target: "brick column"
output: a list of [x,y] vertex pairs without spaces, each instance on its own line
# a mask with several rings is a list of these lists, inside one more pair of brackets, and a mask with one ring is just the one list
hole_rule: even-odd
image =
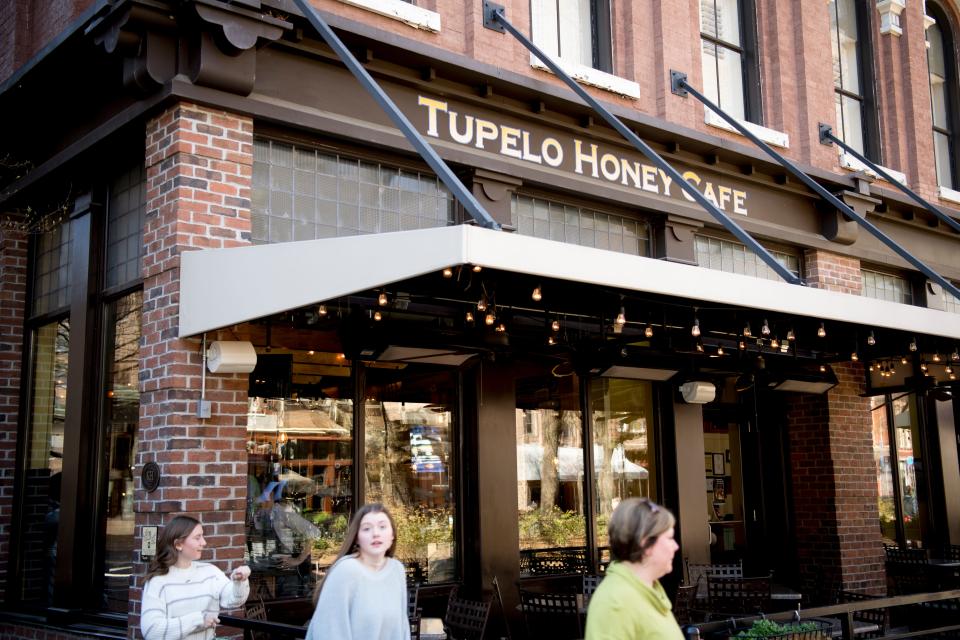
[[0,602],[7,596],[9,552],[12,517],[16,447],[19,405],[27,265],[27,238],[24,232],[13,229],[0,229]]
[[[789,402],[788,413],[794,509],[802,590],[819,601],[826,600],[837,587],[881,593],[885,590],[883,554],[878,518],[876,477],[872,446],[872,424],[868,399],[863,398],[865,373],[861,363],[849,362],[833,366],[840,383],[825,395],[795,394]],[[822,251],[808,251],[805,257],[806,277],[811,286],[859,295],[862,285],[858,260]]]
[[[209,549],[203,557],[226,569],[239,564],[244,555],[247,459],[246,445],[247,375],[206,374],[207,399],[212,401],[212,418],[203,421],[196,417],[202,370],[199,338],[178,339],[179,262],[182,251],[247,245],[250,237],[250,198],[253,158],[253,127],[251,118],[180,102],[146,123],[147,210],[145,228],[143,332],[140,353],[140,433],[137,468],[152,460],[161,467],[160,488],[148,494],[138,481],[135,499],[137,548],[145,525],[162,525],[176,514],[189,514],[203,522]],[[128,637],[139,637],[139,603],[146,565],[137,554],[137,577],[132,587]],[[217,285],[217,274],[210,274],[210,286]],[[208,341],[219,336],[208,334]]]

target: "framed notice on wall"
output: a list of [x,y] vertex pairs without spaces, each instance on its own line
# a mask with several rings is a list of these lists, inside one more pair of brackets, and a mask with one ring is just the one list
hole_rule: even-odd
[[712,453],[712,471],[714,475],[722,476],[725,475],[725,455],[722,453]]

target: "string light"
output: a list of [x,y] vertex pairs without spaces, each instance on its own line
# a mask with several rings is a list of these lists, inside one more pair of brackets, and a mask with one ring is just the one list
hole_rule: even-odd
[[374,313],[373,318],[376,321],[381,321],[382,319],[382,315],[380,311],[379,310]]
[[744,326],[742,334],[743,336],[748,338],[752,336],[752,333],[751,328],[749,322]]
[[614,322],[617,327],[621,328],[626,324],[625,307],[621,306],[618,314],[616,317]]
[[486,296],[481,296],[477,303],[477,310],[481,312],[485,311],[487,308],[487,301]]
[[725,352],[722,346],[718,346],[717,348],[717,352],[716,352],[718,356],[722,356],[725,355]]
[[786,339],[791,342],[795,340],[795,334],[793,329],[792,328],[788,330],[787,334]]
[[389,303],[388,297],[385,291],[380,291],[378,298],[378,304],[381,306],[385,306]]
[[819,371],[822,373],[826,373],[827,369],[826,365],[822,364],[819,367]]
[[951,355],[951,360],[956,361],[960,361],[960,352],[955,348]]
[[319,316],[326,316],[328,313],[327,306],[322,304],[318,306],[317,312]]
[[817,331],[817,336],[821,338],[825,338],[826,334],[825,326],[823,322],[821,322]]
[[479,273],[482,269],[483,268],[479,265],[473,265],[472,270],[475,273]]
[[874,332],[871,330],[866,341],[868,346],[875,346],[876,342],[875,335],[874,337]]
[[916,339],[911,339],[911,340],[908,346],[910,352],[916,352],[918,348],[917,346]]
[[496,332],[502,333],[506,331],[506,327],[504,323],[500,322],[495,329]]
[[767,319],[764,319],[763,324],[761,330],[761,334],[765,337],[770,335],[771,334],[771,330],[768,323]]
[[775,350],[780,348],[780,344],[778,339],[775,335],[770,341],[770,347]]
[[644,333],[645,337],[648,338],[652,338],[654,334],[653,326],[648,324],[645,328]]
[[485,317],[485,323],[487,326],[491,326],[495,323],[496,319],[496,318],[495,314],[491,311],[492,312],[487,313]]
[[904,357],[901,357],[901,364],[905,365],[908,364],[908,359],[906,356],[902,356]]
[[939,363],[941,360],[939,353],[934,353],[933,357],[932,358],[933,362]]
[[551,330],[554,332],[558,332],[560,329],[560,324],[559,320],[555,319],[551,322]]
[[453,270],[448,267],[443,269],[442,274],[444,278],[449,279],[453,277]]
[[744,340],[740,340],[738,344],[738,346],[739,350],[744,351],[746,350],[746,343]]
[[551,346],[555,345],[556,344],[556,340],[554,336],[550,335],[547,339],[547,344]]
[[857,361],[859,360],[859,357],[857,352],[855,351],[851,353],[851,360],[856,362]]
[[468,323],[474,323],[475,319],[473,314],[471,311],[467,311],[465,315],[465,321]]
[[701,332],[699,324],[699,320],[695,317],[693,321],[693,324],[691,328],[691,335],[694,337],[699,337],[701,334]]
[[531,296],[532,300],[539,303],[542,299],[542,291],[540,286],[536,286],[533,290]]

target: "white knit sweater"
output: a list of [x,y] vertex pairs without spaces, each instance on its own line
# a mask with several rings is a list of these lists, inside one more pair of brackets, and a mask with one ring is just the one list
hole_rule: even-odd
[[189,568],[183,569],[172,566],[167,574],[150,578],[144,588],[141,615],[141,632],[145,640],[211,640],[215,635],[215,629],[203,629],[204,613],[217,614],[221,608],[228,609],[237,608],[245,602],[249,594],[249,581],[235,581],[230,579],[217,567],[207,563],[193,562]]

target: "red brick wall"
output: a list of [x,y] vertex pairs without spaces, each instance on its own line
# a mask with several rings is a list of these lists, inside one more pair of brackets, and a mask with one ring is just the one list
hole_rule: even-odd
[[12,230],[0,230],[0,602],[5,598],[7,589],[10,536],[11,531],[19,402],[27,264],[27,234]]
[[[238,565],[244,554],[247,462],[246,444],[247,376],[239,374],[206,374],[207,399],[212,401],[212,419],[201,420],[196,417],[202,370],[199,338],[178,339],[179,260],[182,251],[248,245],[250,234],[250,194],[253,158],[253,127],[250,119],[184,102],[171,107],[148,122],[146,131],[147,213],[145,230],[143,339],[141,349],[141,398],[138,466],[154,460],[161,466],[161,487],[148,495],[138,483],[135,499],[137,547],[143,525],[162,525],[174,514],[189,513],[203,522],[209,548],[204,557],[226,568]],[[131,589],[130,637],[138,636],[141,577]],[[136,574],[142,576],[146,565],[138,562]],[[211,273],[210,284],[215,287],[216,275]]]
[[[872,446],[872,425],[868,399],[863,398],[865,374],[861,363],[850,362],[833,365],[840,383],[825,395],[797,394],[792,397],[788,411],[790,455],[799,565],[803,591],[825,601],[839,587],[882,594],[885,588],[882,541],[878,522],[877,489]],[[858,260],[810,249],[805,256],[805,275],[811,286],[857,295],[862,290]]]
[[33,627],[22,624],[14,625],[11,624],[0,628],[0,640],[72,640],[102,638],[102,636],[88,635],[84,634],[59,632],[43,627]]
[[44,0],[43,2],[16,0],[0,3],[0,84],[8,78],[53,40],[83,12],[93,4],[95,0]]

